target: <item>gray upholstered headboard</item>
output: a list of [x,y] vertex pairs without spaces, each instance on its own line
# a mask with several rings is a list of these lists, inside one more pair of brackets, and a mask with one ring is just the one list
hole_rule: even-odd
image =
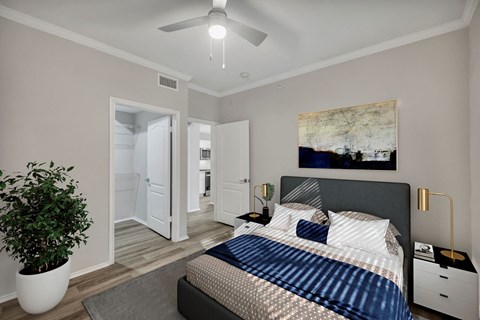
[[398,229],[402,236],[397,238],[403,249],[405,258],[404,269],[404,279],[408,279],[408,296],[411,300],[412,280],[412,251],[410,215],[410,185],[405,183],[383,182],[315,178],[284,176],[281,179],[281,203],[294,202],[309,204],[317,208],[321,207],[325,213],[329,210],[336,212],[349,210],[369,213],[387,219]]

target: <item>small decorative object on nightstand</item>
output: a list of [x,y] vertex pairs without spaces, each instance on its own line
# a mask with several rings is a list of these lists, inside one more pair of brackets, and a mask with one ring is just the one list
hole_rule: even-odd
[[421,259],[431,261],[435,261],[434,257],[433,246],[430,244],[415,242],[414,245],[414,257],[417,257]]
[[236,217],[234,221],[234,237],[244,234],[248,234],[259,228],[263,227],[269,223],[270,223],[271,218],[265,218],[261,216],[254,218],[251,217],[251,213],[248,213],[241,216]]
[[418,256],[414,256],[414,303],[427,307],[458,318],[468,320],[473,319],[478,320],[479,315],[478,300],[478,275],[471,261],[466,253],[460,252],[466,258],[463,260],[454,260],[442,254],[441,251],[446,249],[433,246],[434,256],[434,261],[427,261]]

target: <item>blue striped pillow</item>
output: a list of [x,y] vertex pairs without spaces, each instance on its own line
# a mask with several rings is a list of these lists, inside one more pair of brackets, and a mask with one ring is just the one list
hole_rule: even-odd
[[322,243],[326,245],[329,227],[330,226],[321,224],[313,223],[309,221],[303,219],[298,222],[296,232],[297,236],[305,239]]

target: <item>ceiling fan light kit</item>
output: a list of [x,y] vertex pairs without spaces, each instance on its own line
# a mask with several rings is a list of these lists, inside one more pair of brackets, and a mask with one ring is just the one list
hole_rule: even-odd
[[[259,46],[264,41],[267,36],[267,34],[235,20],[228,18],[225,9],[227,1],[225,0],[213,0],[213,9],[205,16],[191,19],[157,28],[167,33],[206,24],[210,25],[208,31],[211,39],[223,40],[222,48],[223,54],[223,59],[222,68],[225,69],[225,37],[227,33],[227,26],[229,32],[234,32],[255,46]],[[210,60],[212,61],[212,43],[210,39]]]
[[225,38],[227,32],[226,25],[226,20],[227,20],[225,12],[215,12],[212,10],[209,14],[209,35],[214,39],[221,39]]

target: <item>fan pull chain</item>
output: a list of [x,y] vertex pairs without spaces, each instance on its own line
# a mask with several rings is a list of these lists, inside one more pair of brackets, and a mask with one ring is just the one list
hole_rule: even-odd
[[222,68],[224,71],[225,67],[225,38],[223,38],[222,45],[222,49],[223,59]]
[[210,54],[209,59],[210,57],[210,62],[212,62],[213,56],[212,43],[212,39],[210,36]]

